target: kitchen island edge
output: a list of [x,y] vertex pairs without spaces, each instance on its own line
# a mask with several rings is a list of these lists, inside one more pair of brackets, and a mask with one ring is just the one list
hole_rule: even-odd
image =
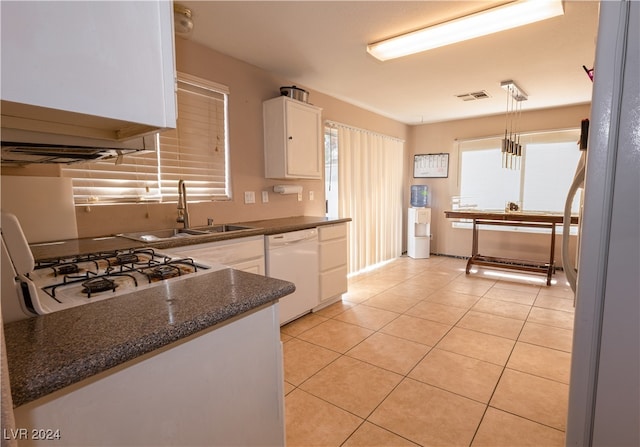
[[270,304],[295,290],[295,286],[288,282],[231,269],[225,269],[183,280],[167,282],[166,286],[137,291],[102,301],[24,320],[8,323],[4,326],[11,390],[14,407],[22,405],[99,373],[212,327],[257,308]]

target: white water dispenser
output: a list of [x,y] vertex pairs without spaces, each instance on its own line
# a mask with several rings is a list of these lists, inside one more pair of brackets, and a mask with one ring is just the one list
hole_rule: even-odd
[[430,238],[431,208],[413,207],[408,209],[407,253],[409,257],[416,259],[429,258],[430,254]]

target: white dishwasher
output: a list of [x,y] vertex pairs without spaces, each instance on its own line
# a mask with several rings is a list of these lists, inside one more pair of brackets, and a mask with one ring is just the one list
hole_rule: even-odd
[[318,230],[314,228],[271,235],[265,238],[266,266],[266,276],[284,280],[295,283],[296,291],[292,294],[279,299],[280,324],[282,325],[310,311],[318,305],[319,291]]

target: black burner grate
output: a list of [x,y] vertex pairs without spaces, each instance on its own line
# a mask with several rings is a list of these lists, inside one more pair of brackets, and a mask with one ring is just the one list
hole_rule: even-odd
[[181,271],[178,267],[167,264],[163,264],[152,268],[144,272],[148,276],[153,279],[166,279],[181,275]]
[[70,263],[72,264],[65,264],[55,269],[56,276],[59,275],[65,275],[78,273],[80,269],[78,265],[74,263]]
[[48,268],[51,273],[37,277],[49,281],[49,277],[59,277],[59,282],[41,287],[42,290],[59,303],[76,300],[81,301],[101,299],[106,296],[135,290],[140,281],[149,283],[157,282],[182,276],[197,272],[201,266],[189,258],[175,259],[163,254],[157,253],[151,248],[137,248],[124,250],[99,252],[66,258],[54,259],[40,262],[36,269]]
[[117,285],[114,281],[105,277],[101,277],[88,280],[82,283],[83,288],[82,292],[88,295],[89,299],[92,293],[96,293],[111,290],[115,292]]
[[123,254],[118,254],[115,259],[115,261],[116,265],[129,264],[131,264],[139,262],[139,258],[137,254],[133,253],[121,253]]

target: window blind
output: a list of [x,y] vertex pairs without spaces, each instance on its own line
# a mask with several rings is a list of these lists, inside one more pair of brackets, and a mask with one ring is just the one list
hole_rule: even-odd
[[[472,140],[459,141],[460,160],[460,198],[464,203],[475,204],[478,209],[503,210],[506,202],[519,202],[523,210],[537,212],[563,212],[564,202],[581,154],[576,144],[579,138],[579,129],[570,129],[544,132],[533,132],[522,135],[520,141],[524,148],[520,171],[501,168],[501,137]],[[579,196],[572,205],[573,212],[577,213],[579,206]]]
[[189,202],[229,198],[228,140],[227,110],[229,92],[227,87],[189,75],[179,73],[177,94],[178,112],[177,128],[162,132],[157,139],[158,152],[125,155],[115,162],[110,161],[74,164],[62,168],[63,176],[72,178],[75,204],[89,203],[166,202],[178,201],[177,183],[182,178],[187,185]]
[[161,181],[160,186],[163,201],[177,201],[177,182],[182,178],[188,188],[188,201],[202,201],[229,197],[227,157],[227,136],[226,116],[228,91],[225,87],[192,77],[183,76],[178,79],[177,99],[178,103],[178,118],[177,129],[160,133],[160,144],[159,167]]
[[149,153],[136,153],[123,156],[120,160],[86,163],[79,163],[62,167],[63,176],[72,178],[74,200],[76,204],[98,203],[157,202],[161,200],[160,185],[157,166],[157,152]]

